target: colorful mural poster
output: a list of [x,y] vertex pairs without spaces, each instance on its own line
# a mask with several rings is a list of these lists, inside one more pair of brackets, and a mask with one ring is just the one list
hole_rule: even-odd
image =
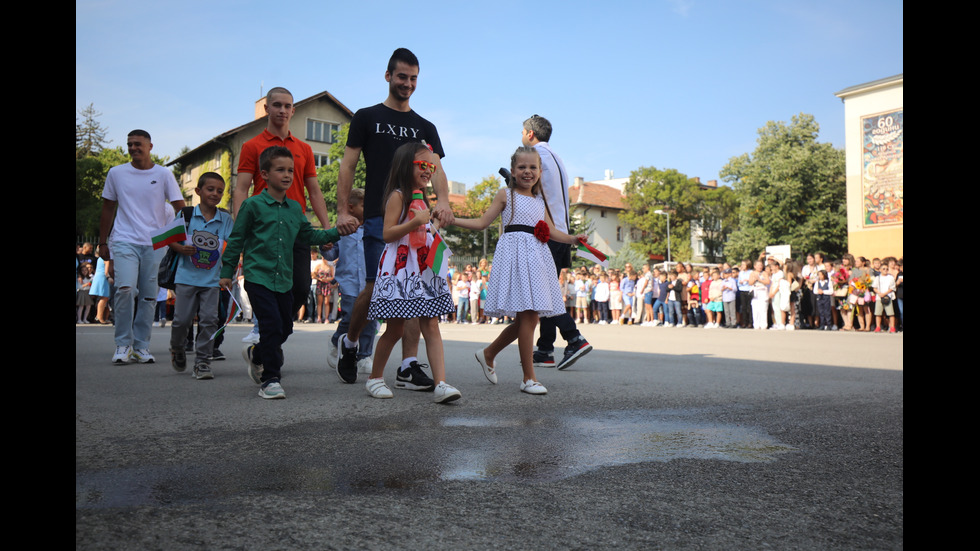
[[862,155],[862,187],[864,207],[864,226],[898,224],[903,223],[904,214],[903,189],[904,149],[903,120],[903,108],[885,113],[862,117],[863,150]]

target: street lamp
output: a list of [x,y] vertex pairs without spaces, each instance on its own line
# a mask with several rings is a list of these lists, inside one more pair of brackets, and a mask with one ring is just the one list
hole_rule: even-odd
[[670,241],[669,218],[669,211],[657,210],[653,213],[660,215],[667,215],[667,248],[668,256],[667,263],[668,269],[671,262]]

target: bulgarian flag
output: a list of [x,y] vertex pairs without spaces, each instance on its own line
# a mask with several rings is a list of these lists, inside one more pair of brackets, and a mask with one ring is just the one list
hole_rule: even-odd
[[453,254],[441,236],[437,231],[433,231],[433,241],[429,248],[425,263],[437,275],[444,275],[448,273],[448,263],[449,259]]
[[605,254],[591,246],[582,239],[579,239],[575,254],[592,262],[600,264],[604,268],[608,268],[608,259]]
[[171,222],[168,226],[160,230],[158,234],[152,237],[152,245],[154,250],[165,247],[172,243],[180,242],[186,239],[185,227],[183,217],[178,217]]

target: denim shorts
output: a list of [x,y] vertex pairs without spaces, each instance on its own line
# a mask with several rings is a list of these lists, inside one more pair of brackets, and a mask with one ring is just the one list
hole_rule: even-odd
[[366,281],[371,282],[376,280],[379,262],[382,254],[386,245],[383,239],[383,217],[373,217],[364,219],[363,228],[363,241],[366,276]]

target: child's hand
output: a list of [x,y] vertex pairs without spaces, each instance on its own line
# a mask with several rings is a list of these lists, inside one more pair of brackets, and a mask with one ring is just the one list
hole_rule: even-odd
[[416,227],[424,225],[429,223],[431,215],[429,209],[411,209],[411,212],[414,213],[413,221],[416,223]]
[[221,278],[219,281],[219,287],[224,289],[231,290],[232,283],[230,278]]
[[196,247],[190,245],[186,245],[178,243],[171,243],[169,246],[178,253],[182,255],[188,256],[193,255],[196,251]]

